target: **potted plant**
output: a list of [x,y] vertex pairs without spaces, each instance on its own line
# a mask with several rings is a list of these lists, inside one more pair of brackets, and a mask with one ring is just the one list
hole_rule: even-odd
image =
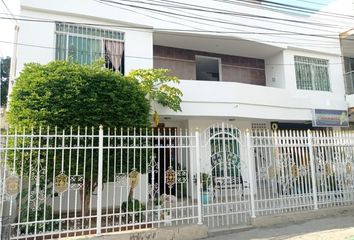
[[161,219],[165,221],[164,222],[165,226],[170,226],[172,225],[172,221],[171,208],[177,201],[176,197],[172,195],[163,194],[160,196],[160,200],[162,204],[163,211],[161,214]]
[[[211,175],[207,173],[202,173],[204,172],[200,173],[200,181],[202,189],[201,197],[202,199],[202,203],[205,204],[209,203],[210,195],[211,177]],[[195,183],[197,179],[197,175],[195,175],[194,177]]]
[[142,202],[141,204],[138,199],[128,199],[128,201],[124,201],[121,206],[121,212],[123,215],[123,222],[124,220],[127,224],[130,223],[139,222],[143,222],[145,219],[144,211],[146,210],[145,206]]

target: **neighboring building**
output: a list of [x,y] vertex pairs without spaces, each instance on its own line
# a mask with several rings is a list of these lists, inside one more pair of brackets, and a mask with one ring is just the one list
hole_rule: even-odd
[[346,87],[346,97],[348,104],[348,108],[350,124],[351,129],[354,129],[354,114],[353,116],[354,110],[354,47],[353,49],[354,43],[353,45],[354,37],[354,33],[353,29],[350,30],[345,32],[341,34],[341,41],[344,63],[345,89]]
[[[341,49],[342,52],[344,77],[345,83],[346,97],[348,105],[348,109],[350,125],[350,129],[354,130],[354,64],[354,31],[353,27],[354,11],[354,0],[335,0],[321,11],[325,13],[323,14],[333,13],[332,17],[330,18],[334,23],[338,24],[338,30],[340,31]],[[321,18],[320,17],[320,12],[317,17]]]
[[[262,8],[259,1],[253,3],[231,4],[214,1],[183,1],[164,7],[157,3],[146,4],[124,1],[119,4],[106,1],[68,0],[52,1],[21,0],[21,15],[41,21],[21,21],[19,28],[19,45],[17,51],[17,75],[21,70],[26,62],[46,63],[55,59],[66,59],[70,56],[79,63],[88,64],[98,57],[106,57],[106,67],[127,74],[131,69],[144,68],[169,68],[181,81],[180,88],[183,94],[182,112],[174,112],[168,109],[157,107],[165,127],[206,128],[215,122],[231,122],[241,129],[252,128],[264,128],[301,129],[312,128],[313,113],[315,109],[326,109],[328,114],[336,114],[347,110],[339,34],[337,30],[317,25],[308,18],[290,15]],[[330,33],[337,37],[326,38],[321,36]],[[228,12],[220,16],[217,11]],[[345,119],[342,119],[341,124],[345,125]]]

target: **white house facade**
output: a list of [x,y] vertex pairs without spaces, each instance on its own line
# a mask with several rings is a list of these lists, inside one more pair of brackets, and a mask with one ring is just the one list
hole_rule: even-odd
[[[223,230],[242,225],[250,225],[255,217],[353,205],[354,171],[353,133],[332,131],[305,131],[309,129],[349,127],[348,106],[354,108],[354,89],[353,85],[354,55],[350,43],[354,38],[350,32],[345,33],[333,22],[325,22],[316,16],[300,16],[265,6],[267,1],[181,0],[176,1],[96,0],[21,0],[21,12],[16,29],[12,73],[18,76],[26,63],[33,62],[44,64],[57,59],[61,60],[70,59],[82,64],[89,64],[102,57],[107,68],[127,75],[132,69],[151,68],[167,68],[181,80],[178,86],[183,93],[181,112],[175,112],[154,103],[153,108],[160,114],[161,124],[151,131],[147,129],[83,129],[48,132],[14,134],[7,132],[2,138],[4,143],[1,153],[5,161],[0,161],[0,181],[5,183],[0,195],[0,216],[8,215],[9,239],[38,238],[45,239],[75,237],[91,234],[99,235],[119,231],[191,224],[206,224],[209,228]],[[271,129],[294,131],[266,131]]]
[[315,110],[328,110],[330,115],[339,111],[347,111],[340,42],[338,30],[305,17],[295,16],[263,8],[260,2],[238,4],[215,1],[184,1],[160,3],[140,3],[136,1],[91,1],[77,0],[45,1],[21,0],[21,16],[25,16],[28,20],[19,22],[16,68],[16,75],[20,73],[25,63],[32,62],[46,63],[56,59],[66,59],[71,55],[75,61],[88,65],[95,59],[106,56],[106,66],[126,74],[133,69],[146,68],[167,68],[182,81],[179,86],[183,93],[182,112],[176,112],[157,106],[161,121],[167,127],[206,128],[216,122],[231,122],[241,129],[252,128],[261,128],[296,129],[311,129]]

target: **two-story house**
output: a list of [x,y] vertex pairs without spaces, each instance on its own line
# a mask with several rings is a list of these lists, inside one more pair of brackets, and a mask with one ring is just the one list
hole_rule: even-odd
[[83,64],[88,64],[100,57],[105,57],[107,67],[125,74],[133,69],[144,68],[167,68],[182,81],[179,86],[183,93],[182,112],[176,112],[160,107],[156,107],[162,122],[166,127],[206,128],[215,122],[231,122],[241,129],[252,128],[305,129],[312,128],[314,119],[319,118],[318,126],[347,126],[346,115],[347,109],[339,34],[333,26],[320,24],[304,16],[299,16],[268,8],[262,5],[262,1],[246,2],[234,2],[210,0],[186,1],[154,1],[62,0],[58,1],[48,0],[39,1],[31,0],[21,0],[21,16],[29,20],[19,22],[16,69],[18,75],[26,62],[46,63],[55,59],[67,59],[71,56],[76,61]]

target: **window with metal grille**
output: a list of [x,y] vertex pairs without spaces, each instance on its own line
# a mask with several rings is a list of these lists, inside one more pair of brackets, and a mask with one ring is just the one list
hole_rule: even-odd
[[124,74],[124,33],[122,32],[104,29],[95,28],[87,26],[72,24],[60,23],[56,23],[56,45],[55,58],[58,60],[64,60],[71,59],[76,62],[82,64],[92,64],[96,59],[103,58],[105,61],[105,67]]
[[267,124],[265,123],[251,123],[251,129],[254,130],[262,130],[267,129]]
[[298,89],[310,90],[325,91],[330,91],[330,85],[328,69],[328,65],[329,61],[324,59],[312,58],[300,56],[294,56],[295,63],[296,79]]

